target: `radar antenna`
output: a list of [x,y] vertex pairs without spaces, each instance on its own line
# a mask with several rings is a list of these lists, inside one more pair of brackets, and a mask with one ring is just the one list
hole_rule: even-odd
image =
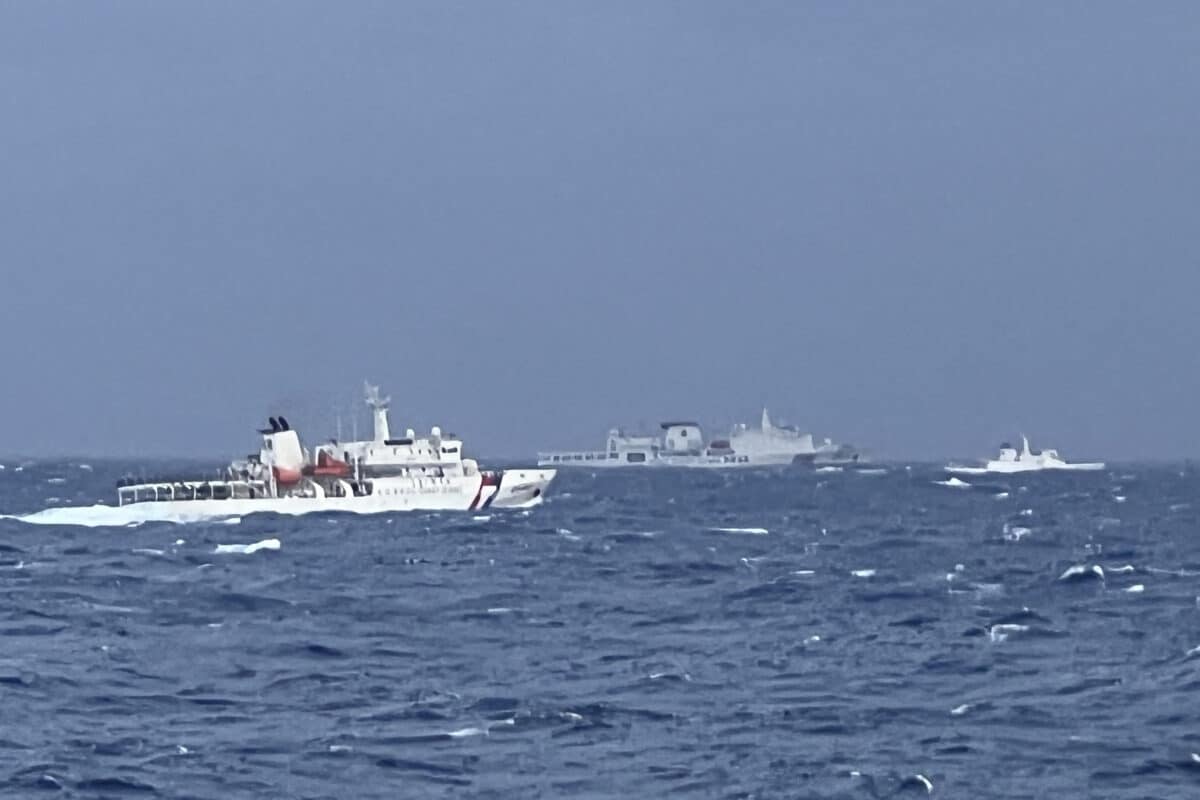
[[387,409],[391,397],[381,397],[380,388],[376,385],[372,385],[368,382],[364,380],[364,388],[366,400],[366,404],[372,408],[378,410]]

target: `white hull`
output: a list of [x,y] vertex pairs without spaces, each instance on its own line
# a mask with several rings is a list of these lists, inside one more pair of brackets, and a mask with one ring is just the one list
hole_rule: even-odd
[[1002,463],[979,467],[949,465],[944,468],[947,473],[963,475],[1010,474],[1050,471],[1099,471],[1104,469],[1106,465],[1102,462],[1082,463],[1067,463],[1055,465],[1047,465],[1008,463]]
[[538,467],[571,467],[589,469],[651,469],[674,468],[697,469],[747,469],[790,466],[795,463],[812,463],[812,456],[785,454],[744,456],[744,460],[738,460],[738,456],[662,456],[642,462],[631,463],[615,459],[608,459],[603,457],[575,462],[553,462],[547,459],[539,459]]
[[792,428],[774,426],[764,408],[760,428],[735,425],[726,439],[707,440],[698,422],[661,422],[662,435],[627,435],[620,429],[611,429],[605,450],[544,452],[538,454],[538,467],[572,467],[588,469],[638,468],[739,469],[787,466],[798,463],[812,463],[816,457],[837,458],[847,450],[826,441],[819,451],[814,445],[812,435]]
[[1020,450],[1006,444],[1002,446],[999,457],[985,462],[982,466],[947,465],[944,469],[948,473],[962,475],[1007,475],[1049,471],[1097,471],[1105,469],[1105,464],[1100,462],[1084,463],[1073,463],[1064,461],[1055,449],[1047,449],[1035,454],[1031,451],[1027,437],[1022,436],[1022,446]]
[[546,489],[555,475],[554,470],[504,470],[498,486],[485,485],[481,474],[435,481],[400,478],[375,480],[375,493],[367,496],[333,497],[322,498],[293,496],[214,500],[169,500],[140,502],[119,506],[103,505],[53,508],[14,518],[32,524],[102,526],[117,526],[158,521],[182,523],[241,517],[256,513],[273,513],[290,516],[328,512],[372,514],[412,511],[460,511],[525,508],[541,504]]
[[[775,454],[755,455],[744,456],[745,461],[733,460],[724,460],[728,457],[718,456],[676,457],[661,457],[659,466],[710,469],[737,469],[790,466],[798,461],[807,462],[812,461],[812,456],[799,456],[788,453]],[[738,459],[737,455],[729,458]]]

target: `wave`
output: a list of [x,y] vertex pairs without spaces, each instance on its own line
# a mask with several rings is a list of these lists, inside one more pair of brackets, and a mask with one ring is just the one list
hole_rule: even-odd
[[214,552],[218,554],[251,554],[265,550],[277,551],[281,549],[281,543],[279,539],[275,538],[271,538],[248,544],[218,544]]
[[14,520],[33,525],[92,527],[121,527],[148,522],[164,522],[174,524],[183,524],[207,520],[211,521],[212,517],[183,513],[174,513],[164,508],[155,509],[141,508],[152,504],[138,504],[123,506],[98,504],[91,506],[55,507],[24,515],[0,515],[0,518]]
[[970,488],[973,485],[956,477],[952,477],[941,481],[934,481],[934,484],[946,487],[962,489]]

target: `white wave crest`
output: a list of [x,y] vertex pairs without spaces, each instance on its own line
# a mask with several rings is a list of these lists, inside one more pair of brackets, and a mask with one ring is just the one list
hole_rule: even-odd
[[1070,567],[1059,576],[1058,580],[1075,580],[1084,578],[1093,575],[1097,577],[1101,580],[1105,580],[1105,573],[1102,567],[1098,565],[1075,565]]
[[934,484],[951,488],[957,488],[961,489],[970,488],[971,484],[956,477],[950,477],[949,479],[942,481],[934,481]]
[[275,538],[271,538],[248,544],[218,544],[214,553],[223,554],[251,554],[263,550],[269,550],[276,551],[281,549],[281,543],[279,539]]
[[120,527],[144,523],[149,521],[182,524],[212,519],[211,515],[182,513],[164,507],[166,503],[140,503],[121,506],[106,505],[55,507],[24,515],[0,515],[0,518],[13,519],[29,524],[92,527]]
[[991,641],[997,643],[1006,641],[1011,635],[1028,631],[1029,627],[1025,625],[1015,624],[995,624],[989,630],[989,637]]

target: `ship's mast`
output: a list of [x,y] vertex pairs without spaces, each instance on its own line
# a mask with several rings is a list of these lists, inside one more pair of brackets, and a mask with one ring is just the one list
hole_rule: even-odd
[[366,398],[366,404],[373,409],[374,417],[374,441],[381,442],[388,440],[390,435],[387,410],[390,402],[390,397],[382,397],[378,386],[374,386],[364,381],[364,387]]

